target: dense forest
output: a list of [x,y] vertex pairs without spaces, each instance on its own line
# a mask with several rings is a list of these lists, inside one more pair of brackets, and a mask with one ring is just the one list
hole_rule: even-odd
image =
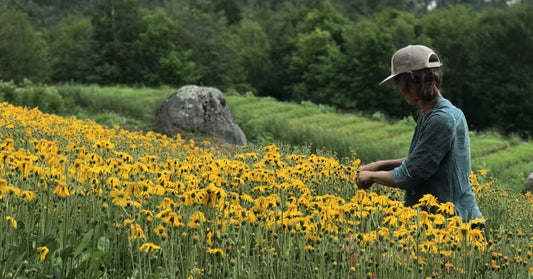
[[414,113],[412,108],[403,103],[395,88],[378,86],[379,82],[390,73],[390,56],[399,48],[409,44],[425,44],[434,49],[444,64],[444,95],[464,111],[473,130],[493,129],[506,134],[512,133],[527,137],[533,135],[533,52],[533,1],[475,0],[204,0],[8,0],[0,2],[0,80],[6,81],[56,84],[67,83],[156,87],[194,84],[217,87],[225,91],[252,92],[259,96],[271,96],[283,101],[305,101],[329,105],[346,112],[380,112],[392,118],[399,118]]

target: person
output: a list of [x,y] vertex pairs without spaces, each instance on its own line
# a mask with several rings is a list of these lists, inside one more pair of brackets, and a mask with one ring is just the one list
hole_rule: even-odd
[[440,59],[431,48],[421,45],[410,45],[400,49],[391,58],[391,75],[382,81],[379,85],[395,85],[407,103],[418,106],[419,110],[417,122],[408,153],[407,158],[377,161],[360,167],[356,182],[359,188],[368,189],[374,183],[405,190],[405,206],[413,206],[426,194],[432,194],[440,203],[450,202],[454,204],[455,212],[465,222],[476,219],[482,219],[482,215],[477,204],[470,180],[471,166],[469,135],[467,123],[463,112],[441,95],[442,72]]

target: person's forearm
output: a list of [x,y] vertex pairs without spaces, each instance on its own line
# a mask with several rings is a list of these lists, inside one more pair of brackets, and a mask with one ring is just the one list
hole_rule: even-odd
[[379,171],[373,172],[371,173],[372,181],[375,183],[390,187],[397,188],[399,188],[398,187],[394,180],[393,175],[393,171],[391,170],[389,171]]
[[401,165],[405,158],[401,158],[403,159],[383,160],[374,162],[360,167],[361,172],[362,171],[390,171],[397,167]]

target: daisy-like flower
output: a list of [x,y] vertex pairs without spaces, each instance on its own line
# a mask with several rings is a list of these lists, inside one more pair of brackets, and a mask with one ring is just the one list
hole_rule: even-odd
[[48,255],[49,249],[47,247],[43,246],[44,247],[38,247],[37,249],[40,255],[40,261],[43,261],[46,257],[47,253]]
[[439,204],[435,196],[434,196],[430,194],[426,194],[418,201],[420,202],[413,207],[428,207],[439,206]]
[[10,221],[11,222],[13,227],[16,229],[17,229],[17,221],[11,217],[10,216],[7,216],[3,218],[7,221]]
[[162,237],[163,239],[167,237],[167,233],[166,232],[165,227],[160,224],[155,230],[154,228],[154,231],[157,235]]
[[130,239],[134,240],[138,238],[146,239],[144,232],[139,224],[131,224],[130,227],[130,233],[131,231]]
[[70,196],[70,193],[67,186],[67,183],[63,181],[62,181],[60,182],[59,182],[57,187],[56,188],[53,193],[54,194],[62,198],[69,196]]
[[197,211],[191,215],[191,219],[188,225],[191,228],[195,228],[199,226],[201,222],[202,223],[206,223],[206,219],[203,213],[199,211]]
[[31,201],[36,198],[36,193],[32,191],[22,191],[22,197],[26,200]]
[[207,251],[207,253],[212,254],[220,254],[223,258],[224,254],[224,251],[222,249],[218,248],[213,248],[215,249],[208,248]]
[[145,251],[143,252],[147,253],[151,252],[155,250],[160,250],[161,248],[160,246],[156,245],[153,243],[145,243],[141,245],[139,249],[141,251]]
[[115,188],[110,192],[110,196],[114,198],[113,199],[112,202],[117,205],[119,205],[123,207],[126,207],[128,204],[129,198],[129,194],[128,196],[122,187],[120,190],[116,188]]
[[438,212],[446,213],[446,214],[450,215],[450,216],[455,214],[454,207],[453,203],[449,202],[445,202],[447,203],[443,203],[438,206],[439,207]]

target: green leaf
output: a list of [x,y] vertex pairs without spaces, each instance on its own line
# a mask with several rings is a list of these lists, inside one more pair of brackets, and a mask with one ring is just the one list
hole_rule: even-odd
[[90,241],[92,238],[94,231],[91,229],[86,233],[84,237],[80,243],[76,248],[74,252],[74,256],[79,256],[84,250],[88,245]]

